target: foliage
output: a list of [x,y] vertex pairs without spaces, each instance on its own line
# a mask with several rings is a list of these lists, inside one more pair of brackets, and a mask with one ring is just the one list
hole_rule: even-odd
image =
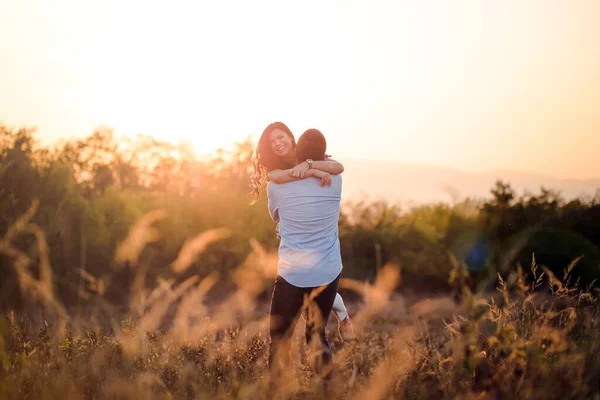
[[[251,252],[250,241],[254,239],[271,252],[277,247],[274,223],[268,217],[264,193],[257,204],[250,205],[248,170],[253,148],[252,141],[240,142],[232,152],[219,151],[211,158],[196,157],[186,143],[172,144],[144,136],[118,138],[108,129],[99,129],[87,138],[64,141],[52,149],[39,146],[33,129],[11,129],[0,125],[0,236],[38,199],[39,206],[32,220],[46,234],[49,262],[56,278],[53,284],[59,298],[69,307],[83,307],[89,303],[81,291],[86,286],[86,274],[114,283],[108,295],[115,306],[122,307],[127,298],[132,276],[127,269],[119,268],[112,256],[132,225],[148,212],[162,208],[168,216],[156,223],[161,239],[149,245],[141,256],[148,269],[147,283],[172,277],[168,265],[173,261],[188,238],[210,229],[225,227],[232,231],[229,237],[211,245],[178,280],[183,280],[195,274],[203,277],[217,271],[225,283],[229,275]],[[490,200],[476,202],[469,199],[457,204],[429,204],[408,208],[383,202],[346,202],[339,223],[345,277],[373,281],[384,264],[393,262],[402,266],[404,286],[432,291],[449,290],[448,279],[455,258],[466,265],[465,281],[473,288],[493,288],[497,272],[506,275],[534,253],[555,272],[582,255],[573,278],[583,277],[585,283],[593,282],[600,272],[597,247],[600,243],[600,197],[565,202],[558,193],[542,188],[539,195],[526,193],[518,197],[507,183],[497,181]],[[9,258],[0,254],[0,273],[7,278],[0,283],[1,308],[18,307],[21,302]],[[27,250],[33,243],[32,235],[24,234],[12,239],[20,250]],[[538,240],[548,229],[566,232],[551,243]]]
[[[361,301],[350,305],[358,339],[344,343],[337,338],[334,323],[327,328],[334,348],[335,375],[327,387],[313,371],[301,326],[297,329],[292,347],[293,363],[282,380],[269,382],[266,364],[268,347],[266,305],[259,297],[271,276],[266,267],[274,262],[265,249],[256,245],[250,257],[236,271],[235,290],[220,303],[211,307],[207,295],[217,280],[210,276],[203,279],[194,276],[179,284],[163,281],[149,288],[135,278],[128,311],[122,316],[113,310],[103,314],[105,303],[100,302],[93,312],[77,317],[51,313],[62,307],[52,300],[52,294],[37,306],[45,312],[36,318],[11,312],[0,319],[0,397],[4,399],[21,398],[233,398],[246,399],[281,398],[368,398],[372,399],[395,398],[588,398],[600,392],[599,304],[597,293],[567,285],[572,268],[568,267],[562,280],[548,270],[541,272],[534,259],[532,265],[532,279],[527,279],[521,270],[500,281],[499,294],[486,299],[473,294],[465,286],[463,302],[444,308],[444,297],[439,298],[436,306],[427,307],[429,300],[395,295],[400,271],[392,264],[383,266],[373,284],[345,280],[345,285],[360,293]],[[140,255],[120,246],[117,258],[133,260]],[[145,217],[145,233],[164,215],[155,213]],[[191,260],[189,250],[197,256],[202,250],[186,248],[177,258]],[[142,226],[139,222],[124,242],[131,244]],[[139,278],[148,270],[137,262],[133,272]],[[548,284],[552,291],[550,297],[536,290]],[[18,223],[22,226],[28,222],[22,218]]]
[[[385,203],[346,203],[339,224],[345,275],[341,287],[354,322],[358,340],[344,343],[337,338],[334,323],[327,328],[335,351],[335,376],[327,390],[313,370],[299,325],[292,349],[296,360],[281,381],[269,383],[266,370],[268,297],[277,264],[275,227],[267,215],[264,195],[251,207],[247,172],[253,145],[248,140],[231,153],[219,152],[213,159],[197,159],[185,144],[175,145],[144,137],[117,140],[109,130],[99,130],[86,139],[68,141],[53,149],[39,147],[31,130],[0,127],[0,342],[0,398],[268,398],[273,390],[283,398],[589,398],[600,393],[598,291],[593,284],[598,276],[600,197],[565,202],[558,194],[542,188],[540,195],[525,194],[518,198],[507,183],[498,182],[488,201],[422,205],[408,209]],[[534,253],[530,277],[521,270]],[[493,295],[483,289],[499,284],[500,293]],[[453,288],[457,291],[453,303],[447,292]]]

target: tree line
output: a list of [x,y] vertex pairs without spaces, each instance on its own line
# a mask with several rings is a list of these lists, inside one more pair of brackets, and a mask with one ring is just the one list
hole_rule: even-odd
[[[211,244],[178,280],[194,275],[205,276],[217,271],[225,282],[229,273],[242,264],[252,251],[252,238],[269,250],[275,250],[278,244],[274,224],[268,216],[265,196],[252,206],[249,191],[249,171],[254,145],[250,139],[238,144],[232,152],[220,151],[210,157],[197,157],[187,143],[173,144],[150,137],[117,138],[110,129],[99,129],[88,137],[64,141],[52,147],[40,146],[33,129],[15,129],[0,125],[0,235],[3,245],[0,249],[0,298],[3,308],[17,307],[23,300],[23,290],[15,264],[15,255],[6,250],[7,245],[32,256],[31,271],[41,271],[36,265],[46,257],[54,275],[53,290],[64,304],[87,304],[81,290],[93,276],[106,284],[105,297],[116,304],[123,301],[133,278],[129,269],[119,266],[114,253],[134,224],[152,210],[165,210],[166,217],[157,221],[155,227],[161,238],[145,247],[140,257],[147,270],[146,279],[153,281],[172,276],[170,266],[187,239],[209,229],[225,227],[232,233],[229,237]],[[542,188],[539,193],[516,194],[508,182],[495,182],[487,199],[467,199],[455,204],[429,204],[406,208],[401,205],[360,200],[344,204],[340,222],[340,236],[345,278],[372,280],[386,263],[401,265],[405,286],[427,290],[447,290],[457,278],[466,279],[474,286],[493,288],[497,274],[506,275],[520,266],[527,269],[533,258],[561,278],[571,262],[571,276],[587,286],[600,275],[600,192],[592,198],[565,201],[558,192]],[[33,232],[24,231],[8,237],[12,226],[37,203],[31,222],[45,234],[45,255],[40,254],[39,239]]]

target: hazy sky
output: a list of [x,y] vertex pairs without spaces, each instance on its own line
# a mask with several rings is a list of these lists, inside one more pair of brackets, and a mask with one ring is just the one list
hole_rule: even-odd
[[167,1],[0,0],[0,121],[11,126],[38,126],[40,137],[48,144],[60,137],[89,135],[100,123],[112,126],[119,133],[148,133],[164,139],[188,138],[200,154],[260,132],[274,120],[285,121],[297,135],[311,126],[321,129],[329,140],[329,152],[339,159],[359,158],[431,163],[472,171],[515,169],[564,177],[579,178],[600,177],[600,4],[599,0],[431,1],[283,1]]

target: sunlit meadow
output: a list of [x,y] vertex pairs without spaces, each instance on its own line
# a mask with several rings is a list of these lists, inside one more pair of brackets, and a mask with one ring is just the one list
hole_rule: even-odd
[[[597,398],[600,362],[597,294],[570,286],[569,275],[576,262],[567,268],[562,280],[533,261],[527,275],[522,269],[500,282],[497,293],[484,298],[473,295],[465,285],[461,302],[455,303],[447,295],[436,298],[409,298],[396,290],[402,275],[400,265],[386,264],[372,283],[343,279],[343,293],[355,293],[348,307],[355,320],[356,340],[345,343],[338,338],[333,316],[327,329],[334,348],[335,375],[328,393],[324,393],[310,366],[310,356],[302,336],[303,320],[299,321],[292,348],[293,362],[284,377],[269,388],[266,360],[268,345],[268,297],[263,296],[274,278],[276,258],[252,239],[252,251],[246,261],[234,270],[234,288],[214,302],[208,297],[219,281],[216,273],[201,279],[195,275],[174,285],[175,280],[158,280],[152,288],[145,285],[146,268],[139,257],[147,245],[162,239],[154,223],[169,216],[162,209],[145,215],[130,229],[128,237],[119,244],[115,256],[117,268],[130,269],[134,276],[127,309],[113,309],[103,298],[106,283],[84,272],[86,287],[83,295],[94,299],[95,307],[81,314],[69,313],[52,292],[54,277],[48,263],[45,236],[31,220],[36,210],[36,203],[9,230],[0,243],[0,251],[12,258],[22,292],[26,293],[28,313],[11,312],[0,320],[0,398],[65,398],[231,398],[250,399],[273,398],[344,398],[367,399],[402,398],[516,398],[593,398]],[[214,228],[186,241],[177,257],[169,266],[174,276],[185,271],[207,246],[228,236],[229,230]],[[22,235],[34,235],[34,244],[26,252],[13,246],[14,239]],[[456,281],[464,274],[464,268],[456,261],[451,276]]]

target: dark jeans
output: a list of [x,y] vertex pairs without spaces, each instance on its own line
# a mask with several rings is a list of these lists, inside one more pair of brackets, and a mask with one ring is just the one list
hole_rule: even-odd
[[[271,303],[270,318],[270,338],[269,367],[272,373],[276,373],[278,364],[284,366],[289,365],[289,356],[290,340],[301,312],[305,305],[307,308],[307,320],[306,337],[308,345],[320,348],[319,354],[315,358],[315,368],[317,373],[321,373],[325,367],[329,368],[332,360],[332,351],[325,334],[325,326],[332,309],[333,303],[338,290],[341,273],[334,281],[321,287],[311,287],[303,288],[294,286],[278,275],[275,281]],[[312,338],[318,338],[319,343],[312,343]],[[331,371],[325,371],[326,377],[330,376]]]

